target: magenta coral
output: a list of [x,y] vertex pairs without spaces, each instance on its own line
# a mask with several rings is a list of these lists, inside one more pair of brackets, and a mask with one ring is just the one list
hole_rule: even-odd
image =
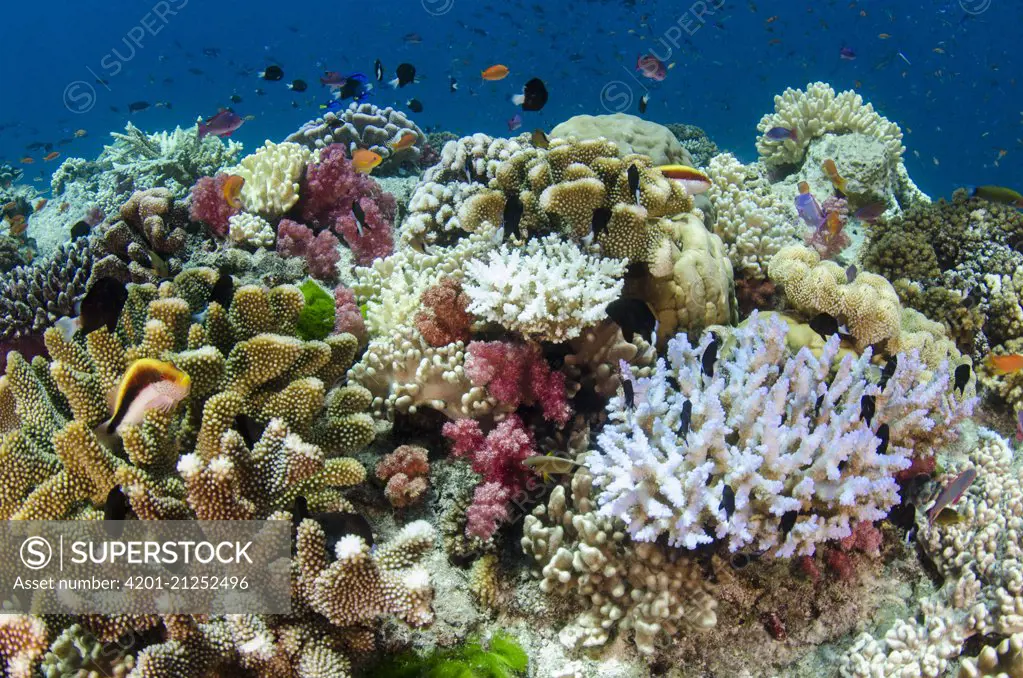
[[411,505],[420,499],[428,488],[427,476],[429,469],[427,452],[422,446],[402,445],[383,458],[375,468],[378,479],[387,481],[384,493],[392,506],[401,508]]
[[334,289],[335,307],[335,333],[349,333],[356,337],[360,343],[365,343],[367,335],[364,319],[355,298],[354,291],[341,285]]
[[467,311],[469,299],[458,282],[451,279],[444,279],[421,294],[421,302],[426,310],[421,311],[416,315],[415,324],[426,342],[433,346],[442,346],[459,341],[468,341],[470,337],[471,316]]
[[[364,265],[393,252],[393,221],[396,211],[396,202],[393,196],[383,191],[375,181],[355,171],[342,145],[334,144],[321,151],[320,161],[308,167],[303,181],[299,211],[303,221],[318,228],[331,229],[343,237],[355,255],[357,263]],[[352,210],[356,201],[364,214],[364,222],[360,225]]]
[[228,233],[230,217],[238,214],[240,210],[231,206],[224,195],[224,185],[230,175],[221,173],[213,177],[205,177],[200,179],[191,190],[190,217],[193,221],[199,221],[205,223],[214,234],[220,237],[225,237]]
[[467,536],[489,539],[496,531],[499,525],[509,519],[508,502],[512,493],[506,488],[497,483],[486,483],[477,487],[474,493],[473,502],[466,512],[467,522],[466,532]]
[[498,341],[488,342],[471,342],[467,348],[469,354],[465,366],[465,372],[475,386],[486,386],[489,394],[501,403],[516,408],[523,404],[528,405],[539,404],[546,419],[564,424],[571,414],[565,390],[565,378],[563,374],[552,370],[543,358],[539,345]]
[[340,254],[337,249],[340,243],[332,233],[324,231],[316,235],[307,226],[284,218],[277,227],[277,252],[286,257],[305,257],[311,276],[323,280],[331,280],[337,277],[337,264],[340,259]]
[[484,482],[477,488],[472,505],[467,513],[470,521],[467,534],[488,539],[496,529],[499,522],[508,519],[507,501],[524,487],[529,471],[523,466],[522,461],[536,454],[534,437],[518,416],[512,415],[501,421],[485,438],[477,421],[469,419],[446,423],[442,429],[443,435],[452,441],[454,455],[469,458],[474,471],[482,476]]

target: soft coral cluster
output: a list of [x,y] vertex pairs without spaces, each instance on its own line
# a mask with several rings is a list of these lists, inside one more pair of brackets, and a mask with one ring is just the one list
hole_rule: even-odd
[[533,434],[517,415],[510,415],[485,436],[477,420],[466,419],[446,423],[441,431],[452,443],[453,456],[469,458],[474,471],[482,476],[483,482],[476,488],[472,504],[466,512],[467,520],[466,534],[484,539],[491,537],[500,523],[508,519],[508,501],[524,488],[528,473],[521,461],[537,454]]
[[475,386],[485,386],[489,394],[499,402],[516,409],[521,405],[539,404],[546,419],[564,424],[571,414],[566,395],[564,374],[552,370],[543,357],[539,345],[501,341],[473,342],[468,345],[468,357],[465,364],[465,372]]
[[334,291],[335,305],[335,333],[339,334],[346,332],[356,337],[360,343],[365,343],[367,339],[367,331],[363,317],[356,299],[354,291],[340,284]]
[[[317,228],[331,229],[342,236],[355,255],[356,263],[367,266],[376,258],[386,256],[393,251],[393,220],[396,213],[396,202],[393,196],[383,191],[376,182],[364,175],[357,173],[348,158],[342,145],[333,144],[322,151],[319,162],[308,166],[302,184],[299,210],[302,221]],[[359,224],[352,207],[357,203],[364,214],[363,225]]]
[[191,190],[190,211],[190,218],[194,221],[198,221],[206,224],[212,233],[220,237],[226,237],[229,227],[229,218],[240,213],[240,209],[229,204],[224,192],[224,186],[231,175],[221,173],[213,177],[202,177]]
[[378,464],[375,471],[379,480],[386,481],[384,493],[391,505],[397,508],[403,508],[415,503],[422,497],[428,486],[427,476],[429,472],[429,468],[427,451],[422,446],[402,445],[386,456]]
[[460,341],[468,341],[470,337],[471,316],[466,310],[470,301],[468,296],[464,292],[460,283],[452,279],[446,278],[426,290],[421,294],[421,302],[424,309],[416,315],[415,324],[426,342],[433,346],[437,347]]
[[337,264],[340,259],[340,254],[337,249],[340,243],[335,235],[328,231],[321,231],[318,235],[306,226],[288,219],[283,219],[277,227],[277,252],[286,257],[301,257],[306,260],[310,275],[321,280],[334,280],[337,276]]

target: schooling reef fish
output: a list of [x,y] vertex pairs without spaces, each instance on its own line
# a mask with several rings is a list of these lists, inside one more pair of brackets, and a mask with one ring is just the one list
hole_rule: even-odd
[[498,81],[502,80],[508,76],[510,72],[507,66],[501,64],[497,64],[488,68],[481,72],[481,79],[488,81]]
[[643,76],[658,82],[665,80],[667,72],[667,69],[662,61],[650,54],[646,54],[637,58],[636,70],[641,72]]
[[124,425],[138,425],[149,410],[170,411],[189,394],[191,377],[168,362],[142,357],[131,364],[122,379],[116,393],[112,416],[105,428],[108,434],[118,430]]
[[229,109],[224,109],[205,121],[198,121],[198,138],[202,139],[210,134],[219,137],[229,137],[244,124],[244,119]]
[[370,174],[383,160],[382,156],[372,151],[365,149],[358,149],[353,153],[352,160],[352,165],[357,173],[366,174]]
[[513,96],[512,100],[514,104],[522,107],[524,111],[538,111],[542,109],[548,101],[549,95],[546,87],[543,81],[538,78],[534,78],[527,82],[523,89],[523,93]]
[[284,71],[278,66],[272,65],[269,66],[263,71],[258,74],[260,78],[269,81],[280,81],[284,76]]
[[397,67],[396,72],[397,77],[389,82],[390,85],[395,88],[400,88],[415,82],[416,70],[415,66],[409,63],[402,63]]

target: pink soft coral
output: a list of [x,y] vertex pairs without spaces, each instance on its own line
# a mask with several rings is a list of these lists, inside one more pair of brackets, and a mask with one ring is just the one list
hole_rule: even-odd
[[473,502],[466,512],[467,521],[466,535],[486,540],[494,534],[501,523],[506,522],[509,518],[508,502],[512,496],[508,488],[502,486],[498,483],[486,483],[477,487],[474,493]]
[[277,235],[277,252],[286,257],[302,257],[306,260],[310,274],[314,277],[323,280],[332,280],[337,277],[337,264],[340,259],[340,254],[337,249],[340,244],[336,236],[326,230],[314,235],[312,230],[306,226],[288,219],[283,219],[278,226]]
[[224,195],[224,185],[230,175],[221,173],[213,177],[205,177],[200,179],[191,190],[190,218],[194,221],[204,222],[214,234],[220,237],[225,237],[228,233],[230,217],[239,213],[240,209],[231,206]]
[[[366,265],[378,257],[386,256],[393,251],[393,221],[396,211],[396,202],[393,196],[383,191],[376,182],[364,175],[355,172],[341,144],[333,144],[320,153],[320,161],[308,167],[303,181],[299,211],[304,222],[319,228],[328,228],[343,236],[360,265]],[[360,227],[353,212],[353,206],[356,202],[365,214],[364,227],[360,235]]]
[[453,456],[468,457],[474,471],[482,476],[484,482],[477,488],[472,505],[468,511],[469,521],[468,534],[486,539],[490,537],[497,528],[498,523],[508,518],[507,502],[524,488],[529,472],[523,465],[522,461],[537,454],[533,436],[518,416],[512,415],[500,422],[485,438],[477,420],[466,419],[447,423],[442,429],[443,435],[453,442]]
[[422,446],[402,445],[386,456],[378,464],[376,470],[378,479],[386,481],[385,495],[393,507],[402,508],[417,502],[424,494],[428,486],[427,476],[429,469],[427,452]]
[[503,404],[516,408],[523,404],[528,405],[539,404],[546,419],[563,424],[568,421],[571,411],[567,403],[564,374],[552,370],[543,358],[539,345],[498,341],[488,342],[471,342],[467,348],[469,355],[465,364],[465,372],[475,386],[486,386],[489,394]]
[[469,303],[469,297],[463,292],[461,284],[454,280],[446,278],[422,293],[421,302],[425,309],[416,315],[415,323],[426,342],[433,346],[442,346],[459,341],[467,342],[470,337],[471,317],[466,310]]
[[339,286],[334,290],[335,304],[335,333],[347,332],[355,336],[361,344],[366,342],[367,334],[364,319],[359,308],[353,291],[343,286]]
[[871,555],[878,555],[880,551],[880,547],[883,541],[883,535],[870,521],[861,521],[854,526],[851,534],[847,537],[840,540],[839,545],[841,550],[846,552],[856,550]]

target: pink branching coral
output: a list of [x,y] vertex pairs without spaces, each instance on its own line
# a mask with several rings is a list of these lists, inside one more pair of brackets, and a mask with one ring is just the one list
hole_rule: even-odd
[[465,364],[465,372],[475,386],[486,386],[489,394],[503,404],[516,408],[522,405],[540,404],[546,419],[564,424],[571,414],[565,390],[565,376],[560,372],[552,371],[544,359],[538,345],[498,341],[488,342],[472,342],[467,347],[469,355]]
[[476,420],[466,419],[446,423],[442,429],[442,434],[452,442],[452,454],[457,457],[468,457],[474,471],[482,476],[483,482],[477,487],[472,505],[466,513],[469,519],[466,534],[484,539],[489,538],[497,528],[498,523],[508,518],[507,501],[522,490],[528,477],[528,470],[522,465],[522,461],[537,454],[533,435],[518,416],[510,415],[485,436]]
[[386,456],[377,464],[376,471],[378,479],[387,482],[384,493],[391,505],[397,508],[407,507],[421,499],[428,486],[427,476],[429,472],[427,451],[422,446],[402,445]]
[[337,277],[337,264],[340,259],[340,254],[337,249],[340,244],[336,236],[328,231],[323,231],[316,235],[307,226],[284,218],[277,227],[277,252],[286,257],[302,257],[306,260],[310,274],[317,279],[332,280]]
[[191,190],[190,217],[193,221],[199,221],[205,223],[214,235],[221,237],[226,237],[229,227],[229,219],[240,212],[240,209],[231,206],[224,195],[224,185],[230,175],[221,173],[213,177],[205,177],[200,179]]
[[459,341],[467,342],[470,337],[471,316],[466,310],[470,300],[458,282],[451,279],[444,279],[439,283],[425,290],[421,296],[421,302],[425,308],[416,315],[415,324],[426,342],[433,346],[442,346]]
[[806,244],[816,250],[820,255],[822,259],[833,259],[843,250],[851,244],[851,240],[844,230],[849,218],[849,209],[847,199],[838,197],[832,196],[825,200],[821,207],[825,218],[816,229],[806,236]]
[[[303,221],[318,228],[331,229],[343,237],[355,255],[356,261],[365,266],[375,258],[385,256],[393,251],[393,221],[396,211],[396,201],[392,195],[383,191],[376,182],[354,170],[342,145],[333,144],[320,153],[320,162],[308,166],[302,185],[299,212]],[[364,214],[363,224],[359,223],[352,210],[356,202]]]
[[334,289],[335,307],[335,333],[349,333],[356,337],[363,344],[367,338],[367,333],[364,320],[356,300],[354,291],[341,285]]

